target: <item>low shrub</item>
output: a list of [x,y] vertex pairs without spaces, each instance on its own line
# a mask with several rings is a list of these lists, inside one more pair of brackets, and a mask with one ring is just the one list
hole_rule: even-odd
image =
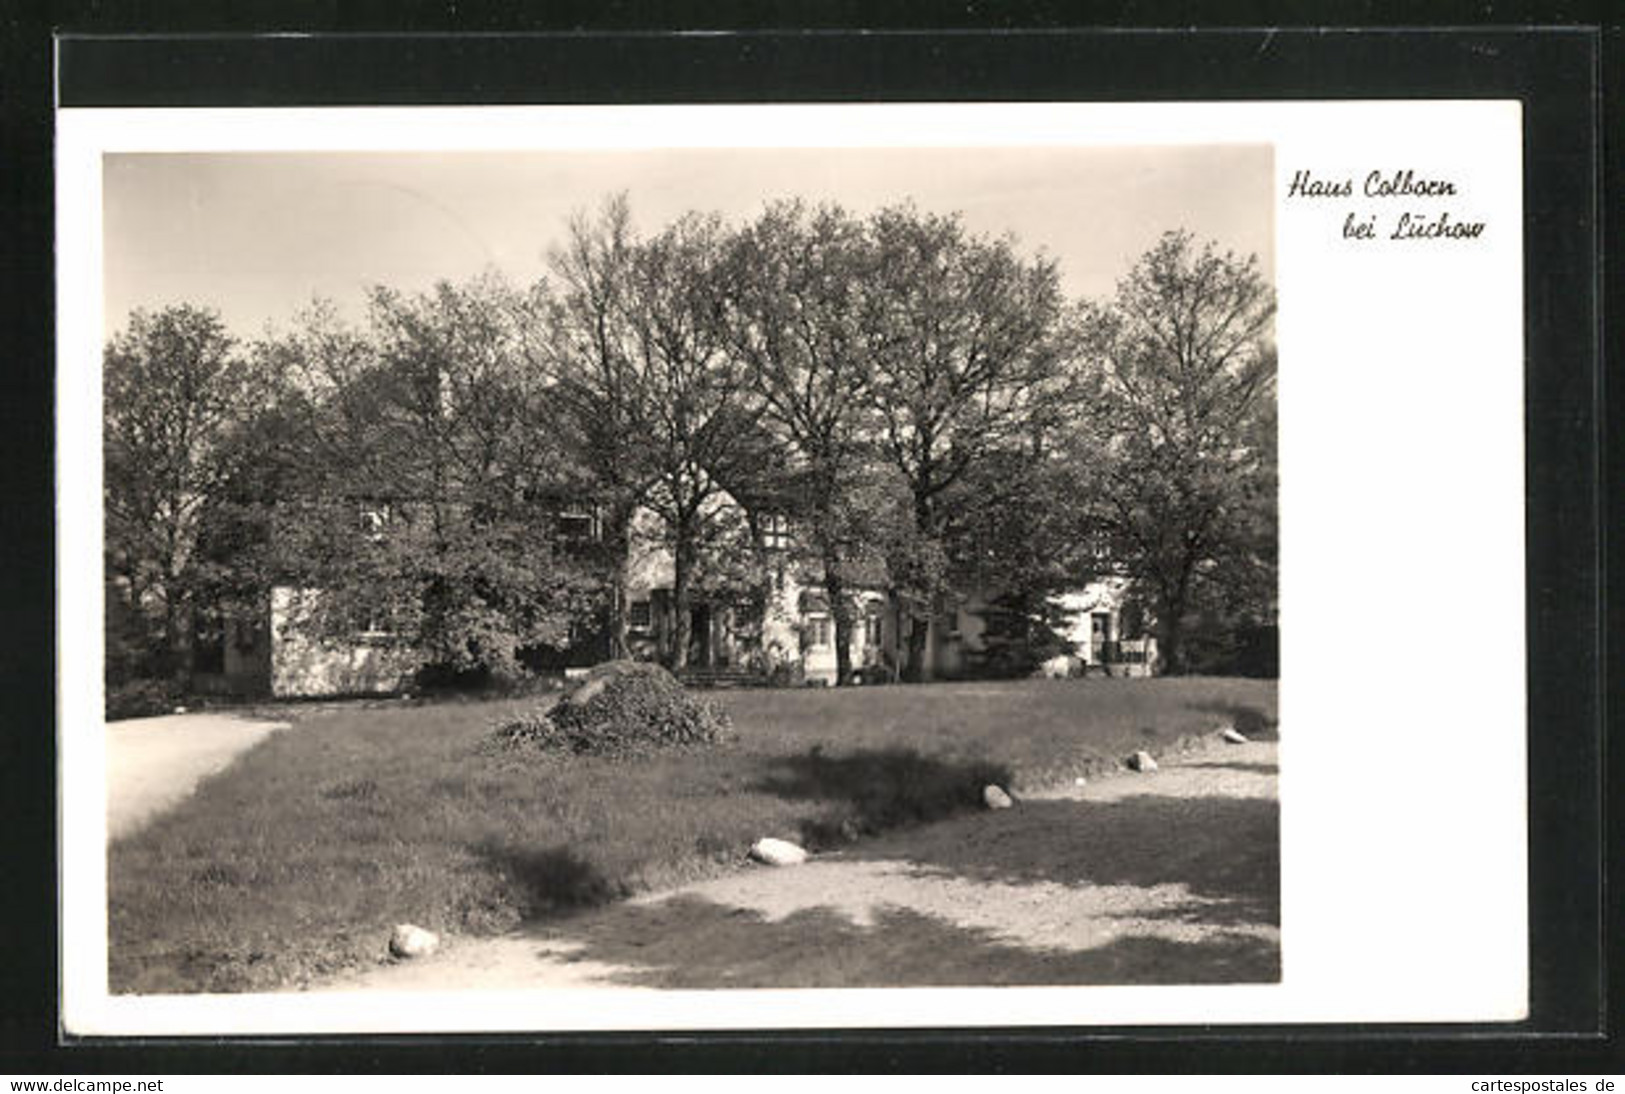
[[524,669],[514,672],[498,673],[487,667],[460,669],[442,664],[431,664],[420,667],[412,676],[411,692],[437,701],[518,698],[557,692],[562,687],[563,677],[557,673],[534,672]]
[[779,688],[800,687],[803,683],[803,669],[799,662],[773,662],[765,673],[766,686]]
[[168,714],[182,701],[182,693],[172,680],[145,678],[108,686],[105,697],[105,718],[110,721]]
[[549,752],[614,757],[638,756],[669,748],[710,745],[722,741],[732,732],[729,717],[710,702],[690,695],[668,671],[657,665],[626,660],[601,664],[570,686],[551,707],[522,714],[498,724],[495,737],[506,746],[534,748]]

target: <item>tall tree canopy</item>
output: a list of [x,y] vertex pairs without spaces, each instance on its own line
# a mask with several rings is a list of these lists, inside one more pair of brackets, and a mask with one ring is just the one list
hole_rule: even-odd
[[184,687],[191,682],[194,597],[203,575],[198,548],[200,534],[245,451],[231,440],[251,423],[266,403],[269,390],[214,311],[181,304],[154,312],[137,311],[105,348],[103,415],[105,544],[110,596],[121,624],[136,631],[126,637],[149,652],[140,670],[171,676]]
[[274,350],[296,360],[311,395],[307,419],[313,459],[302,491],[279,506],[276,540],[284,571],[320,593],[306,608],[319,633],[336,639],[362,630],[415,655],[421,662],[451,669],[515,672],[518,651],[539,643],[563,643],[594,586],[592,573],[558,543],[552,501],[572,462],[553,427],[543,379],[528,368],[521,342],[522,300],[503,280],[489,275],[461,285],[443,283],[418,296],[376,289],[364,343],[319,317]]
[[904,203],[860,218],[838,207],[776,202],[739,228],[694,212],[640,237],[623,194],[571,219],[543,279],[521,291],[494,274],[413,294],[378,286],[359,325],[319,302],[288,330],[240,349],[211,311],[184,306],[137,314],[106,348],[107,587],[129,649],[151,653],[139,670],[188,680],[197,604],[256,610],[273,583],[318,591],[307,616],[318,637],[343,640],[360,631],[447,668],[513,671],[526,647],[567,645],[608,628],[610,656],[628,655],[628,591],[636,537],[651,534],[672,556],[672,667],[685,667],[692,608],[714,598],[764,598],[769,518],[776,557],[818,575],[833,619],[838,683],[850,682],[855,602],[862,591],[884,586],[906,627],[904,676],[922,678],[931,624],[965,592],[996,593],[1009,672],[1049,649],[1052,595],[1116,572],[1154,623],[1166,671],[1185,671],[1207,635],[1273,621],[1276,553],[1273,293],[1257,267],[1177,232],[1166,234],[1103,301],[1068,304],[1054,261]]
[[727,537],[736,520],[726,497],[725,483],[751,477],[741,464],[761,451],[752,441],[757,407],[749,397],[748,374],[730,350],[724,316],[729,274],[725,230],[718,217],[689,214],[639,246],[632,268],[629,307],[636,344],[636,364],[650,397],[642,441],[652,473],[646,504],[661,518],[665,543],[673,558],[672,668],[686,668],[690,642],[692,593],[702,567],[716,553],[706,550],[710,541]]
[[870,454],[873,450],[872,371],[864,351],[863,326],[875,309],[870,288],[876,255],[861,223],[834,205],[811,210],[799,202],[775,203],[740,233],[734,247],[729,331],[731,348],[743,362],[751,395],[760,404],[762,425],[778,447],[779,459],[768,464],[775,480],[756,492],[771,496],[774,515],[792,520],[797,528],[796,544],[820,572],[833,621],[838,685],[850,684],[853,609],[850,584],[853,570],[873,561],[876,543]]
[[1090,420],[1074,437],[1074,456],[1082,469],[1098,530],[1153,612],[1164,670],[1175,674],[1186,669],[1185,636],[1194,611],[1201,604],[1246,604],[1261,612],[1272,611],[1273,597],[1260,599],[1258,589],[1274,587],[1274,295],[1255,261],[1221,253],[1211,244],[1199,246],[1187,232],[1167,233],[1120,284],[1114,301],[1087,306],[1081,323],[1086,349],[1098,370]]
[[872,312],[865,328],[866,358],[874,372],[873,397],[880,452],[905,482],[912,501],[912,522],[892,549],[892,578],[901,603],[914,617],[905,672],[910,679],[921,676],[929,620],[945,592],[951,564],[948,535],[954,507],[946,504],[947,493],[993,454],[1032,442],[1052,420],[1068,387],[1065,366],[1070,347],[1062,337],[1063,300],[1057,267],[1052,260],[1023,258],[1010,238],[989,239],[968,234],[959,220],[900,206],[880,211],[868,227],[875,251]]
[[632,557],[635,512],[645,502],[656,475],[647,444],[655,394],[646,381],[633,306],[634,273],[638,244],[625,194],[610,197],[596,214],[577,213],[568,221],[565,242],[549,251],[550,282],[539,283],[531,293],[529,321],[524,326],[525,348],[532,367],[546,377],[558,412],[554,421],[587,478],[579,494],[601,511],[607,630],[611,657],[627,656],[627,572]]

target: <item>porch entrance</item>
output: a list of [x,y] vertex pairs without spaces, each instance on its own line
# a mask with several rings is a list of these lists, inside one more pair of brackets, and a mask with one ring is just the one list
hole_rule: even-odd
[[1090,663],[1095,664],[1103,664],[1113,659],[1113,648],[1111,628],[1111,616],[1109,612],[1094,612],[1091,616],[1091,651]]
[[690,627],[687,665],[696,668],[729,668],[734,660],[735,647],[732,608],[709,605],[701,605],[690,608]]

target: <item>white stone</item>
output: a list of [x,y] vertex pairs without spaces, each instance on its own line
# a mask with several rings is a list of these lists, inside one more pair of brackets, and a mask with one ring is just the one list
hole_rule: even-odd
[[1074,779],[1075,786],[1082,787],[1086,785],[1087,781],[1085,777],[1080,776]]
[[1154,772],[1158,769],[1158,765],[1153,757],[1147,752],[1142,749],[1134,753],[1128,762],[1133,770],[1144,773]]
[[439,946],[440,940],[438,934],[410,924],[400,924],[395,927],[389,942],[389,950],[392,955],[399,958],[416,958],[433,953]]
[[1013,804],[1013,799],[1000,787],[990,783],[984,788],[983,797],[985,803],[989,809],[1009,809]]
[[178,705],[173,708],[173,714],[178,715],[182,715],[188,713],[188,708],[183,705]]
[[804,848],[788,841],[772,838],[763,838],[755,843],[750,850],[750,856],[757,861],[774,866],[784,866],[797,865],[806,861],[808,854]]
[[1236,744],[1248,743],[1249,739],[1232,726],[1226,726],[1222,731],[1221,736],[1223,740],[1229,743]]
[[1043,677],[1051,679],[1065,679],[1072,675],[1074,659],[1066,655],[1059,655],[1042,663],[1040,670]]

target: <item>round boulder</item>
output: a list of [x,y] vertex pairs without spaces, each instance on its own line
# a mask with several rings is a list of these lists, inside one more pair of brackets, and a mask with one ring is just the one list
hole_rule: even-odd
[[389,951],[396,958],[409,959],[425,956],[434,952],[439,946],[439,937],[435,933],[411,924],[400,924],[395,927],[389,942]]
[[1153,772],[1158,769],[1158,765],[1154,758],[1147,752],[1143,750],[1137,750],[1127,761],[1129,767],[1133,770],[1143,773]]
[[769,837],[758,840],[750,849],[750,857],[769,866],[785,866],[798,865],[805,862],[808,856],[807,851],[798,845],[787,841]]

